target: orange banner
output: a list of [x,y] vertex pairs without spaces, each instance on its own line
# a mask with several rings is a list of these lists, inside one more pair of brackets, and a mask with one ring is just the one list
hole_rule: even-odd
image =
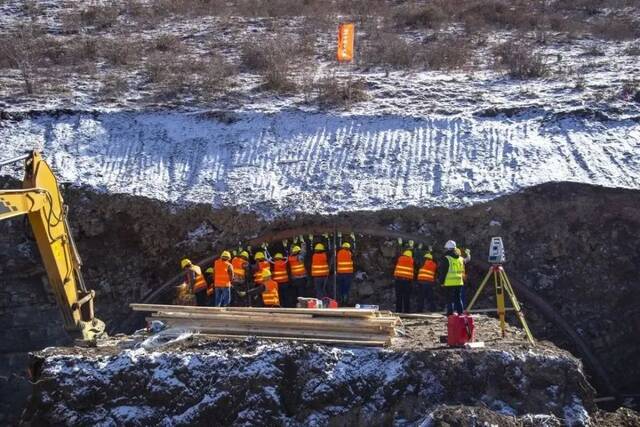
[[338,41],[337,60],[340,62],[347,62],[353,60],[354,49],[355,27],[354,23],[343,23],[339,24],[338,33]]

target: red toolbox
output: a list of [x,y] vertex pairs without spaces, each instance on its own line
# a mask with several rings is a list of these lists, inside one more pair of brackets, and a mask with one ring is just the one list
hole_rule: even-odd
[[338,308],[338,304],[336,300],[326,297],[322,299],[323,307],[326,308]]
[[447,325],[448,334],[447,337],[447,344],[450,346],[462,346],[468,342],[473,342],[475,338],[474,321],[471,315],[465,314],[462,315],[454,314],[448,316]]
[[323,304],[321,300],[314,298],[308,298],[298,297],[298,302],[297,306],[300,308],[322,308]]

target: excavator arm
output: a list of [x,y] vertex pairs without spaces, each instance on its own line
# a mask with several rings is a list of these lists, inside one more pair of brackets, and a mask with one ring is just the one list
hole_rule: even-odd
[[71,234],[67,219],[67,208],[64,204],[57,180],[48,164],[44,161],[39,152],[33,151],[26,155],[0,163],[0,166],[25,159],[25,175],[22,189],[0,190],[0,221],[27,214],[56,302],[61,310],[64,326],[71,336],[86,341],[92,341],[105,335],[105,324],[94,316],[93,303],[95,292],[86,289],[81,272],[82,263]]

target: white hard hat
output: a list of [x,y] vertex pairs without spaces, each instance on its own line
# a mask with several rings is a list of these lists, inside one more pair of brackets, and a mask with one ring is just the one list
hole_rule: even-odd
[[445,243],[444,248],[448,250],[451,250],[456,248],[456,242],[452,240],[450,240]]

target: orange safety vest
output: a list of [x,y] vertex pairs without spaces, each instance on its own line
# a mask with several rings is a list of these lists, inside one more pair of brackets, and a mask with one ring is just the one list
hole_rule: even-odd
[[412,257],[401,255],[398,259],[395,268],[394,273],[394,277],[401,279],[409,280],[413,280],[414,276],[414,261]]
[[287,265],[286,261],[282,260],[275,260],[273,264],[273,279],[279,284],[284,284],[289,282],[289,279],[287,271]]
[[427,259],[419,270],[418,275],[418,281],[423,282],[435,282],[435,278],[437,266],[436,262],[430,259]]
[[245,278],[245,270],[247,263],[247,261],[240,257],[234,257],[231,262],[233,267],[234,275],[234,280],[238,282],[244,282]]
[[328,260],[326,252],[320,252],[318,253],[314,253],[312,257],[312,264],[311,273],[312,277],[329,277],[329,269]]
[[226,288],[231,286],[231,278],[229,274],[228,269],[231,265],[231,263],[227,261],[221,259],[217,259],[214,263],[214,287],[219,288]]
[[[201,272],[200,266],[192,265],[190,270],[193,274],[193,276],[187,273],[186,277],[186,281],[192,285],[193,292],[196,293],[201,291],[207,289],[207,284],[205,279]],[[194,283],[190,283],[192,279]]]
[[265,289],[262,294],[263,302],[265,306],[279,306],[280,304],[279,300],[278,285],[276,281],[271,279],[264,283]]
[[290,268],[292,277],[295,279],[299,278],[303,278],[307,276],[306,270],[303,261],[302,263],[297,255],[292,255],[288,257],[288,261]]
[[265,260],[266,261],[259,261],[256,266],[256,268],[254,272],[254,283],[257,284],[261,284],[263,283],[262,272],[264,269],[270,269],[270,264],[269,262]]
[[337,273],[346,274],[354,272],[354,265],[351,251],[345,248],[341,248],[337,253]]

